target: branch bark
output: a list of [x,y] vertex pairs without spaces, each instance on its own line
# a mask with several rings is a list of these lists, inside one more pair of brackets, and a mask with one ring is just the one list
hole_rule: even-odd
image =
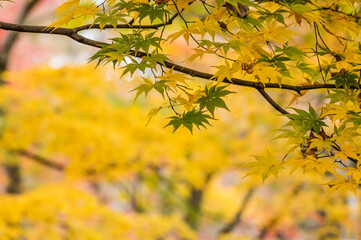
[[[109,45],[109,43],[101,42],[97,41],[81,36],[78,32],[89,28],[91,26],[86,25],[75,28],[56,28],[44,26],[32,26],[19,24],[15,24],[3,22],[0,21],[0,29],[19,32],[36,33],[60,35],[66,36],[82,44],[88,45],[93,47],[100,48],[105,45]],[[233,78],[231,79],[224,79],[223,82],[239,86],[250,87],[258,90],[267,101],[278,111],[283,114],[289,113],[282,108],[263,90],[271,88],[294,91],[300,94],[303,90],[328,89],[336,89],[335,84],[324,84],[302,85],[296,85],[272,83],[266,83],[244,80],[237,78]],[[203,72],[174,63],[170,61],[164,61],[164,66],[168,68],[191,76],[209,80],[217,81],[217,78],[210,79],[214,76],[209,73]],[[150,55],[140,51],[136,53],[132,50],[129,54],[135,57],[139,57],[141,58]],[[353,90],[357,87],[351,86]],[[96,25],[92,28],[100,27]],[[163,65],[162,63],[158,63],[159,65]]]
[[268,95],[264,89],[257,89],[260,93],[273,107],[275,109],[282,114],[289,114],[289,112],[284,109],[279,105],[271,98],[269,94]]
[[[46,26],[35,26],[16,24],[8,23],[0,21],[0,29],[20,32],[35,33],[50,34],[67,36],[80,43],[94,47],[101,48],[101,45],[109,45],[109,43],[101,42],[89,39],[84,37],[77,33],[78,32],[77,28],[50,28]],[[305,90],[323,89],[328,88],[334,89],[337,88],[334,84],[324,84],[302,85],[279,84],[277,83],[264,83],[244,80],[237,78],[230,79],[225,79],[224,82],[240,86],[249,87],[257,89],[261,89],[270,88],[288,90],[296,91],[298,93]],[[214,76],[212,74],[199,71],[176,64],[169,61],[164,61],[165,67],[170,68],[174,68],[174,70],[196,77],[209,80]],[[144,52],[138,51],[136,56],[134,52],[132,52],[130,54],[137,57],[143,57],[148,55]],[[356,89],[355,87],[351,86],[352,89]],[[217,80],[216,78],[211,80]],[[158,64],[162,65],[161,63]]]

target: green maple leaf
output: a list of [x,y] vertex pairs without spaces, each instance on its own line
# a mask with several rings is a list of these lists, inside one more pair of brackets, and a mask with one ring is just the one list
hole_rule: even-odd
[[209,88],[206,85],[205,92],[206,96],[203,96],[197,100],[197,104],[198,102],[199,104],[200,111],[201,110],[205,108],[214,116],[215,107],[216,108],[221,108],[225,109],[229,111],[228,106],[227,108],[226,104],[222,98],[234,92],[226,90],[224,89],[228,86],[218,86],[218,87],[215,85]]
[[172,119],[170,121],[165,127],[169,126],[173,126],[173,133],[181,126],[186,127],[192,134],[193,132],[193,128],[194,124],[199,130],[200,128],[201,127],[206,128],[205,124],[206,125],[211,125],[208,120],[213,118],[209,115],[204,113],[204,111],[200,111],[193,109],[192,111],[186,112],[179,116],[173,116],[168,118]]

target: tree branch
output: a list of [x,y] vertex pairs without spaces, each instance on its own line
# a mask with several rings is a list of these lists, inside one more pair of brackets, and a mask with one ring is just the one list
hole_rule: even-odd
[[[107,43],[101,42],[89,39],[82,36],[78,34],[74,28],[56,28],[44,26],[34,26],[14,24],[3,22],[0,21],[0,29],[12,31],[24,32],[31,33],[38,33],[49,34],[62,35],[67,36],[80,43],[94,47],[101,48],[101,45],[110,45]],[[229,83],[236,85],[254,88],[259,89],[271,88],[289,90],[295,91],[298,93],[305,90],[309,90],[329,88],[333,89],[338,88],[333,84],[325,84],[303,85],[295,85],[272,83],[264,83],[244,80],[237,78],[230,79],[225,79],[224,82]],[[174,68],[174,70],[196,77],[197,77],[209,80],[214,76],[212,74],[199,71],[176,64],[169,61],[164,61],[164,65],[168,68]],[[136,57],[143,57],[148,55],[145,52],[138,51]],[[357,89],[353,86],[350,86],[351,89]],[[215,77],[211,80],[217,80]],[[134,52],[130,53],[135,56]]]
[[53,161],[41,156],[30,152],[26,150],[22,150],[22,149],[20,150],[13,150],[12,152],[24,157],[26,157],[33,160],[38,163],[44,166],[52,168],[56,170],[63,171],[65,170],[65,166],[59,163]]
[[243,214],[249,202],[255,191],[255,190],[256,189],[252,188],[250,189],[249,189],[244,198],[240,206],[240,207],[236,213],[236,214],[232,220],[223,227],[220,231],[220,235],[230,233],[237,225],[241,220]]
[[17,24],[13,24],[4,22],[0,22],[0,29],[13,31],[29,33],[40,33],[49,34],[62,35],[67,36],[80,43],[91,46],[100,48],[100,45],[103,45],[107,43],[105,43],[89,39],[82,36],[77,33],[75,29],[71,28],[56,28],[44,26],[34,26]]
[[[84,37],[76,33],[89,27],[88,25],[83,26],[76,28],[57,28],[42,26],[33,26],[17,24],[13,24],[0,21],[0,29],[20,32],[39,33],[62,35],[69,37],[78,42],[87,45],[94,47],[101,48],[102,45],[109,45],[109,43],[100,42]],[[299,93],[304,90],[323,89],[334,89],[336,88],[335,84],[327,84],[301,85],[303,86],[285,84],[271,83],[266,83],[244,80],[236,78],[224,79],[224,82],[239,86],[249,87],[257,89],[268,102],[278,111],[283,114],[287,114],[288,112],[281,108],[264,90],[266,88],[271,88],[289,90]],[[181,65],[175,64],[169,61],[164,61],[165,67],[190,75],[194,77],[198,77],[203,79],[210,80],[213,76],[212,74],[199,71]],[[136,57],[144,57],[148,55],[144,52],[138,51],[137,54],[132,50],[129,54]],[[351,85],[350,89],[355,89],[357,88]],[[213,78],[215,82],[218,78]],[[164,64],[159,63],[160,65]]]
[[282,114],[289,114],[289,112],[288,112],[275,102],[270,96],[271,95],[268,95],[264,89],[258,88],[260,89],[257,89],[260,93],[273,107],[275,109]]

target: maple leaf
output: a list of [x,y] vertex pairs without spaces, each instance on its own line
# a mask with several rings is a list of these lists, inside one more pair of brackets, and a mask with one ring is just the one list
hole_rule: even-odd
[[254,157],[256,161],[250,163],[244,164],[240,167],[246,168],[250,168],[250,169],[247,173],[243,178],[244,178],[250,175],[258,174],[260,173],[262,177],[263,182],[272,174],[276,177],[277,177],[279,170],[283,169],[282,163],[278,162],[272,154],[267,150],[267,154],[263,156],[252,156]]
[[130,91],[137,91],[136,94],[135,99],[134,97],[133,104],[139,96],[143,93],[145,94],[145,98],[147,96],[149,92],[153,89],[154,85],[152,81],[150,79],[146,78],[141,78],[143,79],[145,83],[142,84]]
[[289,41],[294,41],[293,39],[293,35],[299,35],[293,31],[287,29],[287,26],[277,26],[277,21],[273,20],[274,21],[269,20],[267,23],[267,27],[263,30],[265,40],[270,40],[278,42],[284,44]]
[[174,101],[179,103],[180,105],[184,106],[184,107],[187,111],[191,111],[194,107],[193,102],[188,100],[189,99],[184,98],[182,95],[178,95],[177,97],[173,99]]
[[343,176],[338,176],[339,178],[332,180],[331,180],[323,185],[328,185],[330,188],[327,194],[328,197],[332,192],[333,192],[337,190],[340,193],[341,197],[343,196],[345,192],[349,190],[355,193],[356,196],[356,181],[352,179],[348,179],[341,177]]
[[83,15],[85,20],[88,16],[92,16],[93,19],[95,19],[96,13],[103,10],[98,8],[95,4],[96,3],[93,3],[87,6],[77,6],[76,9],[77,12],[81,13],[82,17]]
[[356,168],[352,167],[347,167],[343,169],[347,170],[346,175],[345,173],[345,178],[349,178],[350,176],[355,180],[357,185],[359,185],[361,178],[361,165],[360,161],[359,161],[356,166]]
[[193,110],[186,112],[185,112],[180,116],[173,116],[168,118],[172,119],[170,121],[165,127],[169,126],[173,126],[173,132],[174,132],[181,126],[186,127],[192,134],[193,132],[193,125],[195,125],[199,130],[200,128],[201,127],[206,128],[205,124],[206,125],[211,125],[208,120],[212,118],[212,117],[202,111],[200,111],[193,109]]
[[206,86],[204,91],[205,95],[198,98],[197,103],[199,103],[199,107],[201,111],[202,109],[206,108],[214,117],[214,114],[215,108],[221,108],[225,109],[229,111],[228,106],[227,108],[226,104],[222,98],[234,92],[229,91],[224,89],[228,86],[220,86],[214,85],[209,88]]
[[360,148],[351,143],[347,143],[347,144],[341,146],[339,151],[337,150],[335,150],[334,159],[335,159],[339,158],[343,160],[346,165],[347,162],[348,156],[359,161],[359,157],[358,155],[360,151]]
[[333,138],[329,138],[325,139],[321,136],[316,133],[313,133],[314,138],[311,139],[311,143],[309,149],[317,148],[318,151],[320,151],[324,149],[330,153],[331,149],[331,145],[332,145],[334,140]]
[[306,111],[301,109],[293,108],[292,109],[298,114],[287,114],[291,120],[289,122],[286,126],[296,125],[300,126],[302,130],[304,133],[310,130],[314,130],[316,133],[320,133],[321,127],[327,126],[325,122],[323,121],[325,117],[322,117],[322,112],[318,115],[313,107],[309,104],[309,112]]
[[128,21],[123,17],[127,16],[125,14],[117,13],[111,13],[108,15],[104,13],[96,13],[97,17],[94,21],[94,23],[99,23],[100,29],[101,30],[103,29],[105,25],[109,23],[110,24],[116,29],[119,21],[124,23],[128,23]]
[[190,78],[186,75],[182,73],[178,73],[173,71],[173,68],[172,68],[163,75],[158,77],[161,80],[163,80],[167,82],[167,83],[173,90],[177,92],[178,86],[176,86],[180,83],[185,84],[183,85],[188,86],[186,80],[190,80]]
[[148,120],[146,124],[146,126],[149,125],[149,124],[155,117],[163,107],[156,107],[158,108],[154,108],[149,111],[148,116],[147,115]]
[[214,67],[218,69],[211,79],[217,79],[217,83],[218,85],[223,82],[224,78],[225,79],[231,80],[233,75],[233,72],[229,63],[227,62],[229,61],[225,61],[225,65],[216,66]]
[[198,60],[201,60],[203,56],[206,52],[209,53],[213,53],[213,51],[211,50],[195,49],[194,50],[196,53],[192,55],[184,61],[186,64],[190,64],[191,63],[196,59],[199,57],[200,59]]
[[74,12],[72,12],[67,14],[62,14],[62,17],[60,18],[56,21],[50,24],[47,28],[49,28],[54,27],[53,31],[59,27],[67,24],[73,19],[74,19]]

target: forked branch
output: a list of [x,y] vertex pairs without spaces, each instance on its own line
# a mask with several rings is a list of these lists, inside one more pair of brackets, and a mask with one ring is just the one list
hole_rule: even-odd
[[[77,32],[91,28],[98,28],[98,25],[86,25],[74,28],[61,28],[63,27],[56,28],[44,26],[34,26],[8,23],[0,21],[0,29],[11,31],[30,33],[36,33],[60,35],[66,36],[82,44],[98,48],[100,48],[105,45],[110,45],[108,43],[92,40],[81,35]],[[278,111],[283,114],[287,114],[288,112],[281,108],[263,89],[269,88],[289,90],[299,93],[304,90],[325,89],[334,89],[336,88],[335,84],[324,84],[302,85],[303,86],[285,84],[271,83],[266,83],[244,80],[238,78],[226,79],[223,82],[239,86],[250,87],[258,90],[267,101]],[[217,78],[211,78],[214,76],[209,73],[203,72],[164,60],[164,66],[170,69],[174,69],[176,71],[196,77],[208,80],[217,80]],[[162,26],[167,23],[171,23],[176,16],[177,15],[173,15],[168,22],[156,25],[142,25],[142,28],[156,28]],[[129,54],[135,57],[139,57],[141,58],[148,55],[147,53],[139,51],[136,53],[132,50]],[[141,27],[136,25],[132,26],[124,24],[126,25],[119,25],[118,28],[136,28]],[[160,61],[158,65],[163,65]],[[111,27],[106,25],[106,28]],[[355,88],[352,85],[351,88]]]

